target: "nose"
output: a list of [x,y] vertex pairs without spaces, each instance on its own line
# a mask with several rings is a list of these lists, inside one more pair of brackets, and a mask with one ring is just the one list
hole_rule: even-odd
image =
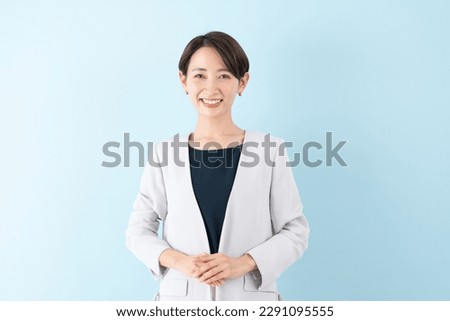
[[209,95],[214,94],[219,91],[218,82],[216,78],[210,77],[206,82],[205,87],[205,89]]

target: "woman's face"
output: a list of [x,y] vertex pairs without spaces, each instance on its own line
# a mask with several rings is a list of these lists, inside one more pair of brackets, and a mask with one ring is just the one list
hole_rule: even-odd
[[192,56],[189,64],[187,74],[183,75],[180,71],[179,75],[182,85],[187,92],[192,103],[196,108],[199,114],[209,117],[216,117],[226,115],[231,115],[231,108],[237,93],[242,93],[248,81],[249,75],[247,73],[239,80],[228,70],[220,56],[214,48],[208,47],[202,47],[195,52]]

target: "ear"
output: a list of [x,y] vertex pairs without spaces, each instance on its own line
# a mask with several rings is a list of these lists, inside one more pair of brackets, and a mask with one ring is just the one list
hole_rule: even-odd
[[185,92],[186,90],[187,92],[187,85],[186,80],[187,82],[187,78],[180,70],[179,72],[179,76],[180,82]]
[[246,72],[241,79],[239,79],[238,93],[242,94],[246,87],[248,83],[250,76],[248,72]]

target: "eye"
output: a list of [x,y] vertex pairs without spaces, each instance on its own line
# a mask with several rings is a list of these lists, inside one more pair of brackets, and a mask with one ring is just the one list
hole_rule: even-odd
[[219,79],[227,79],[232,78],[227,74],[223,74],[219,76]]
[[194,78],[204,78],[204,75],[202,74],[198,74],[194,75]]

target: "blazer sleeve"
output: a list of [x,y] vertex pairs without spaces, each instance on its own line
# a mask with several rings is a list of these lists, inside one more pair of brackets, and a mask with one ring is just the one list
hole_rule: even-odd
[[156,279],[162,278],[168,269],[159,264],[159,257],[162,252],[170,247],[168,243],[158,236],[158,229],[161,221],[165,219],[167,211],[167,200],[163,174],[159,162],[156,145],[153,146],[152,153],[152,159],[157,165],[147,162],[140,183],[139,191],[134,203],[126,233],[126,246],[132,253],[148,267]]
[[273,236],[266,241],[258,245],[247,252],[255,261],[258,269],[252,272],[255,278],[261,280],[258,289],[260,290],[277,279],[291,264],[303,255],[308,245],[309,230],[309,225],[303,213],[303,207],[291,168],[288,164],[289,160],[284,144],[283,140],[277,149],[272,172],[272,177],[270,191],[270,208]]

